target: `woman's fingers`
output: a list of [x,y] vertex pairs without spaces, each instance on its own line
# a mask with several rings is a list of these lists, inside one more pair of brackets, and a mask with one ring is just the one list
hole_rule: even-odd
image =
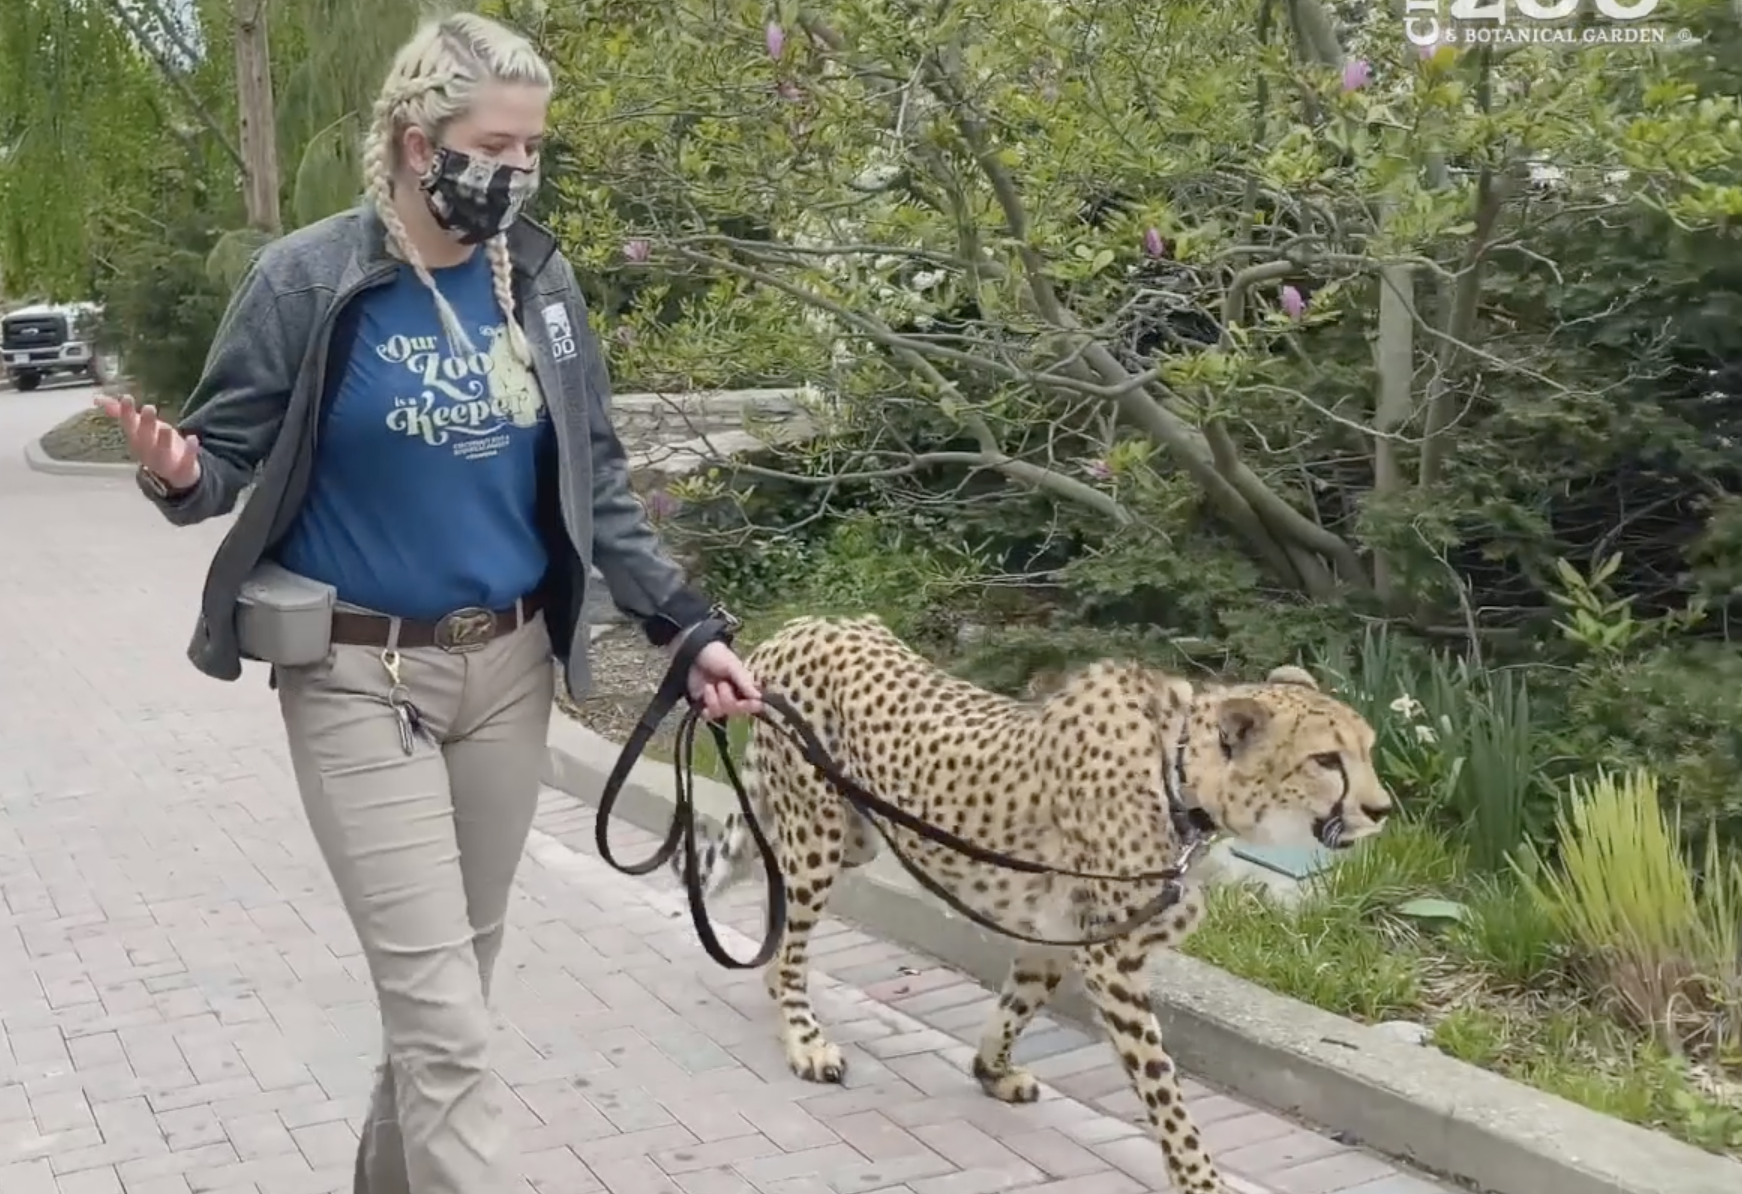
[[155,439],[153,444],[154,464],[163,466],[161,470],[155,469],[162,475],[178,464],[181,456],[179,433],[170,424],[158,422],[156,426]]
[[133,438],[136,447],[144,451],[152,450],[159,439],[161,425],[154,406],[148,405],[141,409],[138,415]]
[[94,404],[105,414],[117,421],[127,442],[130,454],[136,459],[142,459],[147,448],[147,442],[141,435],[141,415],[130,397],[114,397],[104,395],[94,400]]
[[702,688],[701,701],[705,717],[711,721],[721,719],[723,703],[721,699],[720,686],[716,683],[708,683]]
[[93,400],[95,406],[120,424],[132,456],[160,476],[171,477],[183,471],[182,462],[197,451],[198,441],[194,436],[182,436],[172,424],[160,419],[154,405],[138,406],[132,397],[102,395]]
[[94,399],[94,405],[106,415],[117,420],[130,443],[134,440],[138,422],[138,413],[131,398],[104,395]]

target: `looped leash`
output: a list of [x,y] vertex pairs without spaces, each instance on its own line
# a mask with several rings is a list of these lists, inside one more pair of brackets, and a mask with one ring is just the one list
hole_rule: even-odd
[[[989,931],[1037,946],[1072,948],[1105,943],[1126,935],[1179,902],[1183,895],[1182,878],[1194,854],[1210,834],[1200,810],[1185,807],[1182,759],[1169,760],[1163,776],[1170,814],[1183,847],[1175,864],[1158,870],[1128,874],[1078,871],[1009,855],[980,845],[927,822],[883,798],[843,772],[807,721],[783,694],[765,690],[759,719],[789,739],[818,774],[881,835],[902,867],[921,886],[953,910]],[[730,643],[739,623],[719,608],[684,637],[653,699],[624,746],[604,787],[596,817],[595,840],[601,858],[623,873],[642,876],[668,863],[680,847],[685,851],[684,883],[691,914],[704,949],[723,967],[748,970],[766,964],[776,952],[788,916],[784,877],[749,796],[731,759],[727,731],[719,722],[705,722],[762,861],[767,885],[765,939],[751,960],[737,960],[724,949],[707,915],[696,853],[693,754],[697,728],[705,721],[700,705],[691,700],[676,733],[674,813],[662,844],[646,860],[631,864],[618,863],[607,841],[610,816],[633,767],[667,716],[687,695],[688,676],[700,651],[714,642]],[[1080,939],[1060,940],[1032,936],[996,922],[964,902],[912,860],[893,835],[890,825],[908,830],[927,842],[984,865],[1029,874],[1123,884],[1160,883],[1159,892],[1129,916]]]
[[[705,949],[716,962],[729,969],[754,969],[771,961],[785,928],[787,909],[785,888],[776,856],[765,835],[730,756],[728,735],[722,723],[706,722],[759,853],[768,882],[764,942],[748,961],[733,957],[721,943],[706,912],[696,851],[693,754],[697,727],[705,720],[699,703],[689,699],[688,678],[699,654],[716,641],[730,644],[739,624],[728,612],[718,608],[682,638],[672,662],[655,695],[624,746],[606,782],[595,817],[595,845],[605,862],[624,873],[640,877],[668,864],[679,848],[684,849],[686,896],[697,933]],[[633,768],[668,714],[682,701],[690,701],[678,728],[673,817],[662,842],[648,858],[636,863],[619,863],[608,842],[609,819]]]
[[[881,797],[845,773],[827,751],[808,722],[781,693],[764,692],[763,706],[779,716],[778,722],[764,714],[762,718],[793,741],[807,762],[879,833],[899,863],[916,882],[956,912],[992,932],[1034,945],[1063,948],[1102,944],[1126,935],[1179,902],[1183,895],[1182,875],[1204,836],[1188,812],[1176,810],[1175,826],[1185,844],[1178,863],[1155,871],[1121,874],[1081,871],[1025,859],[987,848],[932,824]],[[1161,883],[1158,893],[1129,916],[1082,938],[1063,940],[1032,936],[998,923],[967,904],[918,865],[899,844],[886,821],[909,831],[930,843],[985,865],[1021,873],[1124,884]],[[1169,784],[1170,806],[1175,803]]]

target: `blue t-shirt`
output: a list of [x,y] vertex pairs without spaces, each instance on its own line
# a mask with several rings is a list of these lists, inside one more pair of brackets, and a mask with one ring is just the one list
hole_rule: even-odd
[[463,607],[506,608],[538,586],[549,562],[537,515],[537,459],[551,424],[535,379],[513,354],[494,293],[487,255],[479,250],[466,263],[433,271],[436,283],[455,311],[475,351],[466,357],[445,336],[433,297],[410,269],[402,266],[394,282],[358,295],[357,335],[321,433],[307,500],[276,554],[283,567],[334,585],[341,600],[394,616],[429,621]]

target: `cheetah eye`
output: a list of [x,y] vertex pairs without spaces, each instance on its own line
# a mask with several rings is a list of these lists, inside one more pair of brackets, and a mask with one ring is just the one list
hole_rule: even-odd
[[1339,770],[1342,766],[1342,755],[1338,752],[1326,752],[1312,755],[1311,760],[1315,765],[1328,770]]

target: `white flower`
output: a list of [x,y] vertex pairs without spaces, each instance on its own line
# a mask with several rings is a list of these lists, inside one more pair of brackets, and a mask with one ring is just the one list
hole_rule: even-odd
[[1408,694],[1403,694],[1390,703],[1389,709],[1406,720],[1412,721],[1425,711],[1424,706]]
[[1418,742],[1431,745],[1438,741],[1438,736],[1432,726],[1425,724],[1421,724],[1414,727],[1415,736]]

